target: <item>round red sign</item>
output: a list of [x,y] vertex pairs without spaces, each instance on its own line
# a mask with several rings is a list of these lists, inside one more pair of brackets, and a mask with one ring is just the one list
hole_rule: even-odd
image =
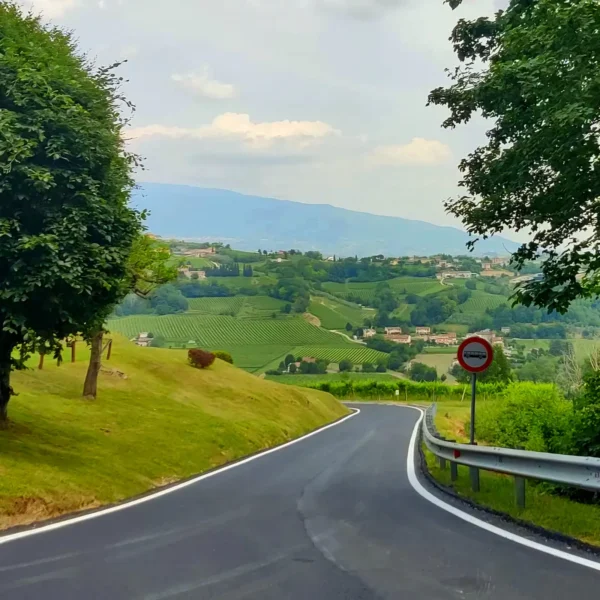
[[460,364],[467,372],[476,373],[482,372],[489,368],[493,360],[493,349],[491,344],[485,339],[478,337],[470,337],[463,341],[459,347],[457,357]]

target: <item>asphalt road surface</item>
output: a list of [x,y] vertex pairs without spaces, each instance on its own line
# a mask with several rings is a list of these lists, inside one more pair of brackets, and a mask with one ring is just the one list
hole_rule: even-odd
[[599,598],[600,573],[503,539],[445,512],[416,493],[408,481],[406,469],[408,443],[419,415],[414,410],[389,406],[362,406],[360,415],[298,443],[146,503],[55,530],[0,544],[0,599],[56,600],[77,599],[144,600],[181,599],[339,600],[558,599]]

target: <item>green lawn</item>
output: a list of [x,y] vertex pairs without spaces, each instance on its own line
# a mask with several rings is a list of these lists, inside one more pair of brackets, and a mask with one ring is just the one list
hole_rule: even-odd
[[123,338],[115,337],[112,359],[104,365],[110,372],[101,374],[98,400],[89,402],[80,398],[89,355],[82,344],[76,364],[65,362],[60,368],[48,360],[43,371],[35,369],[14,373],[12,383],[18,395],[9,404],[10,428],[0,431],[0,529],[118,501],[172,481],[184,478],[306,433],[347,413],[331,396],[304,388],[295,388],[260,379],[219,361],[208,370],[201,371],[186,365],[186,352],[136,347]]
[[[528,481],[526,492],[526,508],[522,510],[516,507],[514,497],[514,485],[512,477],[480,470],[480,492],[476,493],[471,491],[468,468],[459,466],[459,479],[453,484],[450,480],[449,468],[441,470],[433,454],[426,450],[427,464],[430,472],[436,479],[445,485],[452,486],[459,495],[472,499],[482,505],[494,509],[553,531],[565,534],[591,544],[600,545],[600,507],[578,503],[565,498],[549,494],[543,487]],[[436,418],[436,427],[446,438],[466,443],[465,424],[469,416],[470,405],[468,401],[460,402],[439,402]]]

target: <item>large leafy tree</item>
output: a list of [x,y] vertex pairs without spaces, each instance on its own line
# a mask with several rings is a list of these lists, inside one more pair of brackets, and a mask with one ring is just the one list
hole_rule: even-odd
[[[460,163],[466,194],[447,202],[447,210],[460,218],[475,238],[492,235],[506,228],[532,231],[531,241],[521,246],[514,256],[516,267],[541,255],[543,279],[531,282],[519,290],[517,297],[521,302],[565,311],[573,299],[600,292],[600,148],[600,3],[596,0],[510,0],[508,8],[489,18],[458,22],[451,39],[462,65],[450,73],[453,83],[450,87],[436,89],[430,95],[430,103],[447,106],[452,112],[444,124],[448,129],[467,122],[477,113],[495,121],[488,133],[486,145],[479,147]],[[446,0],[453,9],[463,0]]]
[[90,331],[106,309],[121,298],[132,244],[141,231],[141,216],[127,205],[133,182],[130,176],[137,160],[124,150],[122,131],[125,124],[120,115],[119,81],[111,68],[97,70],[77,49],[71,34],[44,24],[34,15],[24,13],[11,2],[0,2],[0,420],[7,420],[7,407],[11,394],[10,373],[13,368],[22,368],[28,352],[58,350],[65,336]]

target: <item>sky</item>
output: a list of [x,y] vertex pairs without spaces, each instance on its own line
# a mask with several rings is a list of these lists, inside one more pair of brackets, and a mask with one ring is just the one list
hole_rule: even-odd
[[485,140],[486,123],[481,120],[451,131],[440,128],[448,109],[426,106],[429,91],[448,82],[444,70],[458,64],[448,38],[457,19],[492,15],[504,0],[467,0],[454,12],[441,0],[33,0],[34,10],[43,12],[44,18],[75,31],[81,49],[102,64],[128,59],[119,71],[126,80],[123,93],[137,106],[127,133],[130,148],[145,157],[145,169],[138,180],[222,188],[245,193],[311,203],[324,203],[355,210],[454,225],[460,224],[444,212],[443,201],[458,194],[458,161]]

